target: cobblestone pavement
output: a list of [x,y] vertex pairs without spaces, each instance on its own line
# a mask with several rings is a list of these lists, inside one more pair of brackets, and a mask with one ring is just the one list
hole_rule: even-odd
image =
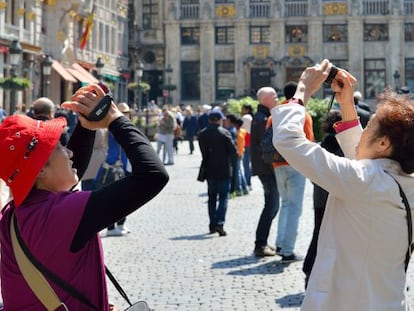
[[[198,147],[194,155],[187,155],[188,145],[183,141],[175,158],[175,165],[167,167],[170,177],[170,182],[160,194],[145,206],[128,217],[126,225],[133,231],[126,237],[104,237],[103,241],[107,264],[133,301],[146,300],[154,310],[210,311],[277,310],[299,310],[304,293],[304,277],[301,271],[302,263],[280,264],[280,257],[256,258],[253,254],[256,227],[263,205],[263,194],[260,182],[256,176],[252,180],[253,190],[248,195],[231,199],[229,203],[225,228],[229,236],[224,237],[208,234],[208,219],[206,203],[206,183],[197,182],[196,178],[201,157]],[[311,183],[307,182],[303,208],[296,248],[298,254],[305,255],[313,230],[312,191]],[[123,308],[127,306],[113,286],[109,284],[111,299]],[[269,239],[269,244],[275,245],[276,218]]]
[[[260,182],[256,176],[252,180],[253,189],[249,195],[235,198],[229,201],[227,220],[225,226],[228,236],[222,237],[208,234],[206,183],[197,182],[196,178],[201,157],[197,146],[194,155],[188,155],[188,144],[184,142],[175,158],[175,165],[167,167],[170,177],[170,182],[160,194],[146,205],[128,217],[126,225],[132,232],[124,237],[105,237],[105,232],[102,232],[106,263],[132,301],[146,300],[154,311],[176,310],[185,311],[231,311],[258,310],[262,311],[277,310],[299,310],[304,293],[304,279],[301,271],[302,263],[280,264],[280,257],[256,258],[253,253],[256,226],[263,206],[263,194]],[[304,255],[311,237],[313,226],[312,195],[312,185],[308,182],[306,186],[303,211],[296,248],[298,254]],[[128,306],[109,280],[108,282],[109,292],[111,300],[124,309]],[[268,243],[274,245],[276,224],[275,218]],[[409,270],[409,285],[414,289],[412,264]],[[409,302],[414,300],[412,289],[409,293]]]

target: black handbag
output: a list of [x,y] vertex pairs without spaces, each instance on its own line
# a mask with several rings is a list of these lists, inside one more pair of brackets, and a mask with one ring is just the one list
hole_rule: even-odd
[[197,178],[197,181],[204,182],[206,179],[206,169],[205,162],[206,161],[202,160],[199,170]]

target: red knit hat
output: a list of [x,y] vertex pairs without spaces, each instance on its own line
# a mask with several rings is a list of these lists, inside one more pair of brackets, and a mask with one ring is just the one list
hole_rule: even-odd
[[27,196],[32,188],[39,173],[48,160],[58,141],[66,124],[65,118],[58,118],[48,121],[42,121],[36,120],[24,115],[13,115],[5,119],[0,125],[0,152],[1,156],[0,167],[0,178],[3,179],[10,188],[14,198],[15,205],[19,206]]

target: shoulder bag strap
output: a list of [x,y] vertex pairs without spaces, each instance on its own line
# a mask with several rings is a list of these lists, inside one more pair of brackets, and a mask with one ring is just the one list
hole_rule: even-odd
[[405,264],[405,271],[407,271],[408,266],[413,249],[412,235],[413,231],[412,226],[412,218],[411,209],[407,198],[401,186],[397,180],[390,173],[386,172],[386,173],[392,177],[397,184],[398,185],[401,198],[406,210],[407,218],[406,216],[407,221],[408,231],[408,247],[406,255]]
[[[39,274],[44,278],[46,277],[61,288],[67,292],[82,303],[93,309],[93,310],[100,311],[100,309],[93,304],[79,291],[74,287],[56,275],[56,274],[49,270],[35,258],[26,245],[21,237],[17,222],[17,220],[13,214],[11,224],[11,232],[13,237],[13,231],[18,245],[22,251],[21,256],[16,256],[16,261],[18,257],[25,257],[29,263],[33,266],[33,268],[37,269]],[[68,310],[65,304],[58,302],[67,310]],[[51,290],[53,290],[49,284],[48,284]],[[12,231],[12,225],[14,229]],[[23,276],[24,274],[23,270],[22,272]],[[46,284],[47,282],[46,278],[45,280]],[[55,310],[54,308],[49,310]],[[31,287],[34,292],[35,292],[32,287]]]
[[10,230],[12,246],[17,263],[20,270],[24,278],[33,292],[45,307],[48,311],[53,311],[63,307],[68,310],[65,304],[61,302],[59,298],[53,289],[41,273],[34,266],[25,255],[19,243],[18,239],[16,235],[15,218],[13,213],[10,226]]

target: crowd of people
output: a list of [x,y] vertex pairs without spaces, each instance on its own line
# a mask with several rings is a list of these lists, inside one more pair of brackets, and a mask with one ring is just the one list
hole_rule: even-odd
[[[311,115],[306,110],[307,102],[327,79],[333,66],[327,59],[319,64],[305,69],[297,82],[289,81],[284,87],[282,100],[273,87],[265,86],[257,91],[258,106],[244,105],[239,115],[226,112],[226,107],[203,105],[198,112],[192,107],[159,107],[152,103],[152,109],[158,112],[155,150],[145,135],[134,125],[129,104],[111,102],[110,111],[99,121],[90,121],[87,116],[106,95],[100,86],[92,85],[81,88],[66,102],[58,107],[48,98],[40,98],[34,101],[28,115],[5,116],[0,126],[0,149],[4,160],[0,166],[1,187],[11,192],[2,191],[0,225],[2,295],[6,310],[22,310],[42,304],[25,281],[12,239],[12,222],[34,257],[85,295],[93,307],[72,296],[64,288],[54,287],[56,294],[69,310],[118,310],[108,301],[99,231],[106,229],[108,236],[121,236],[131,232],[125,225],[126,217],[158,194],[169,180],[165,165],[174,165],[174,156],[182,140],[188,141],[189,155],[194,154],[196,138],[202,155],[203,180],[206,180],[208,197],[207,208],[209,232],[224,237],[228,199],[249,194],[252,189],[251,176],[257,176],[263,189],[264,205],[258,218],[253,254],[258,257],[280,256],[282,264],[304,259],[294,251],[302,209],[305,180],[310,179],[314,186],[314,231],[303,265],[306,291],[301,310],[406,310],[405,290],[405,273],[411,253],[412,231],[410,204],[414,204],[414,106],[409,95],[386,89],[378,98],[378,105],[374,114],[362,101],[362,94],[355,90],[356,80],[347,70],[339,68],[330,85],[338,105],[338,110],[329,111],[323,125],[325,136],[321,142],[315,142]],[[107,167],[118,163],[123,172],[122,178],[107,184],[97,183]],[[278,158],[270,163],[264,160],[262,149],[266,131],[270,131]],[[279,213],[275,243],[269,243],[270,227]]]

